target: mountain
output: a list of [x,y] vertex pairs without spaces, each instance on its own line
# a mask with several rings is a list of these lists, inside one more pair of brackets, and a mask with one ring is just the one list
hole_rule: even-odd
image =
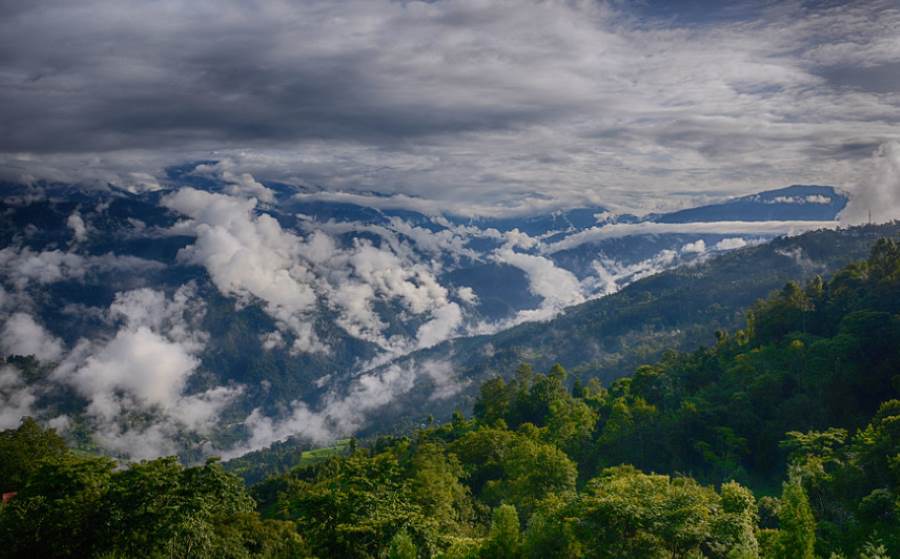
[[724,221],[768,221],[791,220],[832,220],[846,205],[848,198],[831,187],[808,185],[794,185],[785,188],[763,192],[726,201],[721,203],[678,211],[656,216],[654,220],[663,223],[678,223]]
[[557,362],[582,379],[597,378],[606,383],[632,373],[638,365],[656,360],[667,350],[689,351],[714,340],[717,331],[731,331],[743,325],[747,308],[792,280],[805,281],[820,274],[825,277],[849,263],[865,258],[877,239],[900,237],[900,223],[835,230],[820,230],[793,237],[782,237],[765,244],[739,249],[638,280],[614,294],[569,308],[551,321],[527,323],[487,336],[460,338],[403,357],[369,375],[385,374],[390,370],[429,366],[454,371],[459,394],[450,400],[433,398],[442,388],[426,375],[419,376],[417,385],[394,398],[370,423],[368,432],[373,433],[394,429],[399,431],[424,421],[429,414],[446,420],[454,409],[470,410],[478,386],[495,375],[510,376],[520,363],[529,363],[538,370],[547,370]]
[[[755,195],[782,207],[783,222],[666,222],[663,215],[640,218],[593,207],[511,217],[462,216],[439,210],[419,199],[370,193],[339,196],[307,186],[260,182],[213,170],[214,162],[200,162],[169,170],[167,187],[143,191],[55,184],[1,185],[0,217],[0,354],[36,356],[37,361],[7,365],[10,380],[2,394],[4,427],[28,414],[52,423],[78,444],[123,456],[140,457],[176,452],[192,460],[210,453],[238,454],[297,433],[322,441],[367,426],[370,416],[424,382],[438,388],[422,405],[440,414],[459,403],[461,365],[462,383],[476,377],[474,361],[456,361],[466,348],[473,348],[472,360],[485,353],[484,336],[500,332],[492,363],[528,357],[517,337],[570,308],[615,293],[634,281],[687,263],[702,266],[710,257],[747,245],[755,246],[783,233],[832,225],[846,198],[831,187]],[[807,214],[800,204],[779,199],[800,195],[832,197],[831,214]],[[625,364],[613,351],[597,356],[596,373],[606,375],[611,362]],[[421,359],[433,355],[441,357],[423,369]]]
[[472,558],[595,557],[603,559],[849,557],[861,559],[896,557],[900,551],[900,518],[898,514],[900,437],[900,242],[879,238],[866,258],[836,271],[830,280],[793,281],[751,307],[741,329],[717,334],[714,342],[689,352],[671,352],[604,387],[596,378],[583,383],[557,364],[544,374],[527,366],[480,384],[473,414],[422,426],[404,435],[345,441],[301,452],[284,443],[221,465],[216,459],[185,468],[173,456],[127,464],[69,449],[59,434],[26,418],[17,429],[0,430],[0,532],[5,543],[0,557],[140,556],[219,557],[398,557]]

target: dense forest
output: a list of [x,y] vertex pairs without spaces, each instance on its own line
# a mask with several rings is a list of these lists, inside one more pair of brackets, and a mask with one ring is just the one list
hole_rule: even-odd
[[900,558],[900,244],[882,239],[867,260],[846,267],[827,281],[817,277],[803,285],[792,283],[750,308],[744,329],[718,333],[712,346],[688,353],[671,352],[604,387],[596,378],[581,379],[558,366],[540,374],[524,364],[508,377],[484,382],[470,419],[458,412],[450,423],[427,425],[406,435],[346,444],[314,455],[289,471],[248,486],[214,460],[187,468],[170,458],[126,464],[68,449],[61,437],[26,418],[18,429],[0,433],[0,488],[7,496],[0,512],[0,557],[168,557],[611,558]]

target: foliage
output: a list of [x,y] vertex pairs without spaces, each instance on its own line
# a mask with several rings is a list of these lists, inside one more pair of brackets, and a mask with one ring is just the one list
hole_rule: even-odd
[[[55,433],[28,419],[17,429],[0,433],[3,484],[18,494],[0,510],[0,557],[298,557],[486,559],[491,558],[710,558],[719,559],[844,557],[856,559],[900,556],[900,293],[900,246],[890,241],[878,242],[868,260],[849,266],[830,279],[788,285],[749,310],[746,328],[730,335],[720,331],[713,346],[688,353],[669,353],[604,389],[596,379],[573,378],[559,365],[543,374],[521,365],[510,379],[494,378],[483,385],[471,420],[458,413],[450,423],[423,427],[408,435],[314,450],[281,448],[274,475],[248,489],[214,460],[188,468],[169,457],[119,467],[111,460],[69,452]],[[268,465],[239,461],[237,470],[257,476]]]
[[520,555],[520,534],[519,517],[515,507],[511,505],[503,504],[496,508],[493,513],[490,532],[482,547],[480,555],[480,559],[514,559]]
[[387,559],[416,559],[417,555],[417,549],[411,537],[404,531],[398,531],[391,540],[387,553]]
[[310,555],[303,540],[287,523],[260,519],[241,481],[226,472],[213,460],[199,467],[184,468],[172,457],[133,464],[124,469],[114,471],[115,463],[107,458],[85,457],[67,453],[42,460],[7,505],[0,510],[0,536],[5,543],[0,549],[0,557],[172,557],[199,558],[302,557]]
[[0,432],[0,492],[10,492],[22,487],[31,474],[36,470],[42,460],[49,458],[60,457],[65,454],[66,448],[65,442],[53,429],[44,430],[33,418],[24,418],[17,429]]
[[784,484],[779,513],[780,527],[780,536],[778,544],[778,559],[813,559],[815,546],[815,530],[816,524],[805,492],[798,480],[790,480]]

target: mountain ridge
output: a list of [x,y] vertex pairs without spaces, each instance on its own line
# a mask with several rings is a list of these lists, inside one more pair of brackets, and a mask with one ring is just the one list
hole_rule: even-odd
[[[309,199],[311,189],[202,174],[202,163],[172,172],[173,187],[144,192],[59,185],[45,186],[6,185],[0,224],[0,280],[4,296],[0,352],[9,355],[30,351],[42,354],[49,369],[38,384],[17,381],[13,395],[29,403],[24,409],[47,420],[67,425],[83,444],[94,445],[98,429],[108,434],[99,441],[119,453],[170,451],[170,440],[188,440],[185,456],[202,456],[208,441],[231,446],[244,439],[254,449],[299,431],[321,438],[363,426],[366,416],[418,382],[431,382],[445,400],[457,393],[456,372],[445,366],[416,368],[396,357],[456,338],[499,331],[524,322],[549,319],[568,307],[614,292],[641,277],[774,237],[779,229],[766,228],[752,235],[702,226],[697,232],[648,231],[637,217],[602,214],[600,206],[527,217],[477,220],[428,215],[412,209],[373,207]],[[172,392],[156,393],[113,371],[132,367],[145,342],[172,356],[166,375]],[[590,231],[626,225],[637,229],[610,239],[586,240],[564,251],[549,250],[553,243]],[[146,411],[151,419],[122,428],[113,415],[132,408]],[[170,402],[204,400],[204,418],[187,417]],[[151,378],[161,372],[156,363],[144,360],[137,370]],[[99,402],[113,402],[112,416],[100,415]],[[370,371],[394,371],[364,382]],[[405,202],[379,195],[380,203]],[[25,331],[41,334],[26,343]],[[317,415],[331,408],[337,415]],[[400,372],[389,368],[403,362]]]

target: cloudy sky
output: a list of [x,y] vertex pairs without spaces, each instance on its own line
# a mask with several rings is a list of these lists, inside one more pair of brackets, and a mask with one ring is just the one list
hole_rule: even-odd
[[542,197],[574,204],[585,200],[646,210],[688,199],[805,183],[831,184],[851,189],[869,179],[872,155],[900,138],[900,9],[897,1],[721,3],[717,1],[637,2],[482,0],[390,1],[386,0],[222,1],[193,0],[107,1],[30,0],[0,2],[0,178],[18,180],[96,181],[143,187],[162,181],[164,167],[187,160],[228,160],[234,171],[337,190],[374,190],[485,204]]

